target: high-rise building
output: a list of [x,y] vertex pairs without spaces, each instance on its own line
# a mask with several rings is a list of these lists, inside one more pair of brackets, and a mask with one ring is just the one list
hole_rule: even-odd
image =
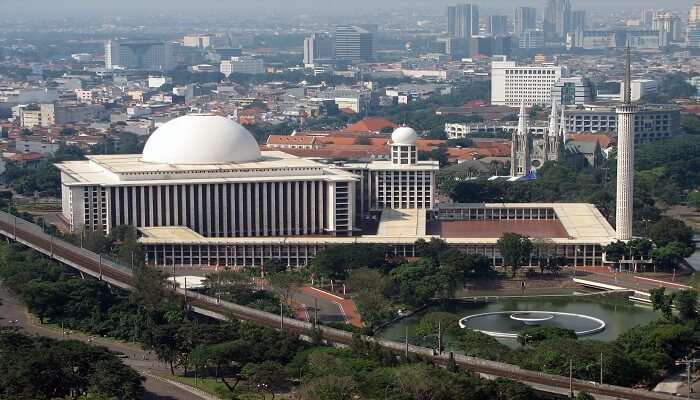
[[643,9],[641,13],[641,17],[640,21],[643,28],[646,29],[652,29],[653,24],[653,20],[656,12],[652,9]]
[[571,5],[570,0],[548,0],[546,5],[543,26],[543,28],[546,38],[553,39],[563,39],[567,33],[571,31]]
[[524,49],[534,49],[543,48],[545,42],[544,31],[532,29],[528,29],[520,34],[519,41],[519,48]]
[[368,30],[355,26],[341,25],[336,27],[335,32],[335,58],[343,60],[349,60],[355,62],[365,62],[374,60],[374,51],[373,34]]
[[561,78],[552,86],[551,93],[553,103],[557,105],[581,105],[592,102],[595,99],[593,85],[588,78],[580,77],[573,77]]
[[514,24],[514,34],[519,37],[527,30],[535,30],[537,26],[536,27],[537,12],[536,8],[530,7],[519,7],[515,9]]
[[507,32],[508,17],[504,15],[490,15],[488,18],[487,29],[487,33],[491,35],[505,35]]
[[491,105],[504,105],[517,108],[521,103],[528,107],[535,105],[546,105],[551,103],[552,85],[562,77],[562,67],[554,65],[519,65],[513,61],[493,61],[491,67]]
[[105,67],[108,69],[114,69],[121,68],[126,69],[156,71],[168,71],[174,68],[176,65],[174,57],[173,44],[168,42],[144,40],[108,40],[105,44]]
[[628,45],[625,50],[626,54],[623,104],[617,108],[618,121],[617,126],[617,172],[616,195],[616,239],[621,240],[632,240],[634,189],[634,141],[635,119],[637,108],[631,101],[631,51]]
[[572,18],[571,31],[576,32],[585,30],[586,22],[586,10],[577,10],[572,12]]
[[658,31],[660,44],[663,47],[668,46],[672,42],[676,42],[680,40],[681,24],[680,18],[676,15],[669,11],[660,11],[655,14],[653,21],[653,30]]
[[328,35],[315,33],[304,39],[304,58],[303,60],[305,65],[313,65],[317,60],[333,58],[333,39]]
[[686,35],[686,47],[700,47],[700,2],[693,4],[689,11]]
[[474,4],[463,4],[459,5],[448,7],[447,13],[448,21],[448,37],[465,38],[469,38],[473,36],[479,35],[480,28],[479,25],[479,15],[478,6]]

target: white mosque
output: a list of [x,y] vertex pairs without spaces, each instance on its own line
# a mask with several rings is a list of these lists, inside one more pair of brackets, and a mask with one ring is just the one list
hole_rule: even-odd
[[555,251],[577,265],[600,265],[603,248],[616,234],[594,206],[587,204],[437,204],[435,191],[438,162],[418,160],[415,131],[407,126],[396,129],[386,144],[391,147],[391,160],[334,165],[295,156],[279,151],[261,151],[253,137],[244,127],[224,117],[205,114],[191,114],[168,121],[150,136],[142,154],[122,155],[94,155],[83,161],[70,161],[57,164],[61,172],[63,217],[72,230],[98,230],[108,233],[118,225],[131,225],[137,228],[149,264],[162,266],[259,265],[266,259],[279,258],[294,266],[304,265],[325,247],[336,244],[370,243],[387,246],[387,250],[402,256],[415,256],[415,240],[439,237],[467,251],[485,254],[497,265],[501,262],[495,243],[504,231],[545,236]]

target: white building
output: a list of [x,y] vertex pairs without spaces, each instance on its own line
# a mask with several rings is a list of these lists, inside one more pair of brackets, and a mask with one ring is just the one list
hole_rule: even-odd
[[[658,93],[658,86],[656,80],[644,79],[633,79],[630,84],[631,90],[631,101],[639,101],[643,97],[649,95]],[[625,86],[625,82],[623,80],[620,85],[620,98],[624,97]]]
[[220,72],[227,77],[234,73],[247,74],[263,74],[265,71],[263,60],[251,57],[246,57],[243,56],[239,57],[233,57],[229,60],[223,60],[220,65]]
[[551,103],[551,88],[562,76],[562,67],[553,65],[519,65],[513,61],[493,61],[491,68],[491,104],[496,105],[504,105],[517,108],[523,102],[527,108],[536,105],[547,105]]
[[341,169],[275,151],[261,153],[256,142],[246,129],[224,117],[205,115],[189,115],[169,121],[154,132],[146,144],[143,154],[90,156],[88,161],[67,162],[59,164],[62,182],[63,216],[73,229],[110,230],[117,225],[130,225],[138,227],[184,226],[199,234],[209,237],[247,237],[326,234],[349,235],[354,229],[354,199],[356,176]]
[[116,69],[128,69],[152,71],[171,71],[176,65],[173,44],[169,42],[142,40],[127,41],[123,40],[108,40],[105,44],[105,68],[109,70]]
[[[162,266],[257,266],[269,259],[278,259],[292,266],[303,266],[327,246],[359,243],[383,246],[388,253],[401,257],[415,257],[417,240],[438,237],[467,252],[483,254],[497,266],[503,263],[496,244],[504,228],[508,233],[524,220],[541,225],[549,232],[558,253],[575,265],[601,265],[603,246],[612,240],[614,232],[593,205],[585,204],[454,204],[436,207],[434,187],[438,163],[417,161],[416,132],[409,128],[397,128],[391,139],[391,160],[335,166],[293,156],[280,151],[261,151],[250,133],[227,118],[202,114],[180,117],[166,123],[150,136],[142,154],[89,156],[88,160],[60,162],[62,189],[62,216],[73,230],[110,230],[119,225],[130,225],[138,228],[147,264]],[[484,233],[483,224],[495,229],[495,233]]]
[[162,86],[168,84],[172,84],[172,79],[171,77],[163,76],[149,76],[148,79],[148,87],[154,89],[160,88]]
[[416,145],[417,136],[416,131],[408,127],[400,127],[393,132],[390,144],[391,150],[391,159],[384,161],[374,161],[370,163],[351,163],[341,166],[346,169],[361,177],[357,194],[359,215],[363,216],[370,211],[377,211],[388,208],[393,209],[432,209],[435,203],[435,174],[440,169],[437,161],[418,161]]

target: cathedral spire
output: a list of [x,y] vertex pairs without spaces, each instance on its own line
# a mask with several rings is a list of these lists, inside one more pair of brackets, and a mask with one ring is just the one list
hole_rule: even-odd
[[566,122],[565,107],[562,106],[560,120],[558,134],[559,135],[563,138],[563,141],[565,141],[567,132],[566,127]]
[[557,106],[555,101],[553,97],[552,102],[550,116],[549,126],[549,130],[548,135],[553,136],[558,135],[559,128],[558,123]]
[[526,135],[528,131],[527,126],[527,115],[525,109],[524,101],[521,101],[521,104],[519,114],[518,130],[518,134],[522,135]]

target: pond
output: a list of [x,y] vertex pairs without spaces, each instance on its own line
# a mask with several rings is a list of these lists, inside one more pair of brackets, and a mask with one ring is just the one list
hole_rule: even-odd
[[[592,334],[580,337],[581,340],[592,339],[604,341],[611,341],[634,326],[645,324],[659,318],[650,306],[631,302],[625,298],[597,295],[587,296],[553,296],[531,297],[503,298],[486,303],[450,303],[443,307],[434,306],[389,325],[377,334],[381,337],[403,342],[408,327],[409,342],[420,343],[422,338],[416,338],[415,329],[422,317],[428,313],[436,311],[445,311],[455,315],[456,320],[476,314],[510,311],[517,312],[547,312],[579,314],[601,320],[605,323],[605,329]],[[468,321],[467,326],[481,330],[505,332],[516,332],[526,327],[526,324],[510,317],[511,313],[506,313],[487,316]],[[583,331],[591,328],[591,320],[558,315],[540,324],[544,325],[560,326],[577,331]],[[510,346],[518,346],[515,338],[496,338],[501,342]],[[450,344],[450,337],[444,337],[446,350],[455,350]]]

